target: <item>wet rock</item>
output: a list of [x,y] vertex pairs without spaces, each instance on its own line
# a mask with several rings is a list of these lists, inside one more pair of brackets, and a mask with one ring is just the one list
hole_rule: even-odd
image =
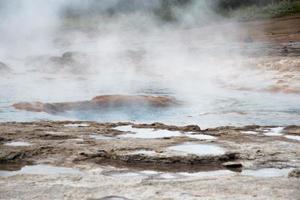
[[44,104],[40,102],[31,102],[33,103],[21,102],[23,103],[19,103],[13,104],[13,106],[14,108],[20,110],[24,110],[34,112],[43,112],[44,110]]
[[156,123],[148,124],[140,124],[134,125],[131,127],[136,128],[144,128],[161,129],[173,131],[192,132],[200,132],[201,130],[201,129],[198,125],[194,125],[180,126],[182,127],[177,126],[162,124],[164,123],[154,122]]
[[222,163],[222,167],[223,166],[226,168],[236,171],[241,171],[243,166],[240,162],[224,162],[226,163]]
[[11,72],[11,69],[8,67],[9,66],[4,63],[0,61],[0,73],[2,74],[6,74]]
[[40,66],[44,66],[42,69],[43,72],[54,73],[62,72],[74,74],[78,74],[89,73],[91,68],[90,67],[92,62],[91,61],[93,58],[84,53],[80,52],[72,51],[68,51],[59,56],[51,56],[47,55],[34,57],[35,58],[30,58],[27,62],[28,67],[29,66],[33,66],[37,68],[37,70],[41,70]]
[[289,177],[300,178],[300,168],[298,168],[293,170],[289,173]]
[[102,198],[96,199],[88,199],[91,200],[129,200],[129,199],[124,197],[118,196],[107,196]]
[[127,109],[131,108],[148,107],[156,108],[167,107],[178,105],[177,101],[173,98],[165,96],[157,96],[121,95],[106,95],[102,96],[98,96],[89,101],[74,102],[54,103],[30,102],[25,102],[17,103],[12,105],[15,109],[28,111],[35,112],[44,112],[52,114],[62,113],[68,111],[93,111],[97,110],[103,111],[106,109],[124,108]]
[[73,73],[82,73],[86,72],[88,66],[90,65],[88,57],[86,54],[79,52],[64,52],[61,57],[52,57],[49,59],[50,63],[60,69],[65,69]]
[[195,125],[190,125],[182,127],[182,131],[187,132],[197,132],[201,131],[201,128],[199,126]]
[[288,134],[300,135],[300,126],[293,125],[289,125],[291,126],[288,126],[284,128],[284,132]]

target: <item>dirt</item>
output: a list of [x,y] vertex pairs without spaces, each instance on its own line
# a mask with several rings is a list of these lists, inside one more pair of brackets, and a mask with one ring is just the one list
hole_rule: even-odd
[[[99,199],[111,196],[120,196],[130,199],[173,199],[254,199],[298,199],[300,183],[297,169],[300,169],[300,156],[299,141],[286,138],[285,134],[300,136],[300,126],[289,126],[284,128],[281,136],[273,137],[264,135],[266,131],[271,131],[273,127],[250,126],[242,127],[223,127],[201,130],[199,126],[194,125],[181,127],[165,125],[161,123],[145,124],[121,123],[70,122],[66,121],[60,122],[45,121],[41,122],[21,123],[0,123],[0,170],[7,170],[11,171],[20,170],[23,166],[42,164],[80,169],[84,174],[63,175],[65,174],[52,175],[19,174],[7,177],[0,177],[0,199],[12,199],[16,198],[29,199]],[[183,134],[189,133],[216,136],[217,140],[199,140],[190,138],[185,135],[177,137],[168,137],[161,139],[147,139],[122,137],[126,132],[118,131],[116,127],[130,125],[136,128],[147,129],[179,131]],[[189,142],[197,144],[209,144],[221,147],[226,150],[223,155],[206,155],[186,154],[178,152],[169,152],[168,147]],[[129,173],[139,173],[150,170],[156,172],[175,175],[182,173],[214,172],[220,170],[232,171],[236,175],[217,175],[210,177],[199,177],[192,175],[188,177],[175,179],[163,179],[150,176],[145,177],[141,176],[126,177],[118,176],[124,172]],[[265,178],[239,175],[239,171],[265,169],[263,168],[292,169],[290,176]],[[14,141],[28,142],[31,146],[9,146],[4,144]],[[90,137],[90,135],[104,136],[110,138],[98,140]],[[138,151],[150,151],[155,153],[149,154]],[[257,134],[247,134],[247,132],[254,132]]]
[[270,19],[253,21],[241,23],[241,26],[245,29],[245,33],[244,37],[247,38],[246,36],[250,37],[251,41],[264,42],[280,43],[299,42],[300,40],[300,14],[295,15],[277,18],[272,18]]

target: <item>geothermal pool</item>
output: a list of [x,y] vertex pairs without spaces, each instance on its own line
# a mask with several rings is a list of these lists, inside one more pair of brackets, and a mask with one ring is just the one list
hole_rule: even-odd
[[[300,112],[300,107],[299,94],[289,94],[246,91],[237,91],[215,87],[213,94],[205,90],[195,90],[193,96],[179,94],[171,88],[165,88],[162,81],[148,81],[146,88],[142,84],[146,85],[145,81],[137,80],[131,82],[143,87],[134,89],[131,94],[158,95],[168,95],[176,98],[183,102],[182,106],[158,109],[130,110],[112,110],[109,112],[92,112],[88,111],[74,112],[70,112],[57,115],[53,115],[45,113],[36,113],[16,110],[11,105],[18,102],[27,101],[58,102],[87,100],[100,94],[106,94],[110,91],[98,81],[97,76],[91,75],[82,80],[78,77],[61,77],[53,79],[45,77],[41,74],[32,77],[27,71],[26,73],[18,73],[0,78],[0,121],[25,121],[48,120],[82,120],[104,122],[131,121],[136,122],[159,122],[182,125],[183,124],[197,124],[203,127],[214,127],[228,125],[238,126],[251,124],[264,125],[273,125],[282,126],[294,124],[299,124]],[[110,93],[118,93],[118,90],[112,88]]]

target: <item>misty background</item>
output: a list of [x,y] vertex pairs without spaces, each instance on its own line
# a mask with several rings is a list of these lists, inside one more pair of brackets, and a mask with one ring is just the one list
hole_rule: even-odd
[[[252,68],[248,61],[254,59],[253,54],[263,55],[262,47],[266,44],[254,43],[247,43],[248,38],[239,16],[228,16],[228,11],[247,5],[263,6],[277,1],[234,1],[216,0],[212,1],[182,0],[48,0],[41,1],[26,0],[0,0],[0,7],[0,60],[2,67],[0,81],[0,120],[4,121],[15,120],[66,119],[81,119],[106,121],[115,120],[132,120],[169,121],[177,123],[203,123],[208,126],[250,123],[292,123],[299,112],[298,96],[291,95],[287,98],[281,94],[276,94],[234,91],[230,89],[230,85],[244,85],[254,87],[260,87],[269,83],[268,74],[264,74]],[[95,96],[106,94],[126,94],[167,95],[175,97],[184,103],[183,107],[148,115],[147,113],[132,115],[118,112],[109,114],[73,113],[68,116],[50,116],[42,113],[36,114],[16,111],[9,106],[13,103],[23,101],[59,102],[87,100]]]

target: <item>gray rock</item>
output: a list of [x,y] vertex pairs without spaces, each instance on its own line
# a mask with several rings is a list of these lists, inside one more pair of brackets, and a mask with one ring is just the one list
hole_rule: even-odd
[[11,71],[12,70],[8,67],[9,66],[4,63],[0,61],[0,71],[1,75],[3,73],[10,73]]
[[298,178],[300,178],[300,168],[298,168],[293,170],[289,173],[289,177]]

